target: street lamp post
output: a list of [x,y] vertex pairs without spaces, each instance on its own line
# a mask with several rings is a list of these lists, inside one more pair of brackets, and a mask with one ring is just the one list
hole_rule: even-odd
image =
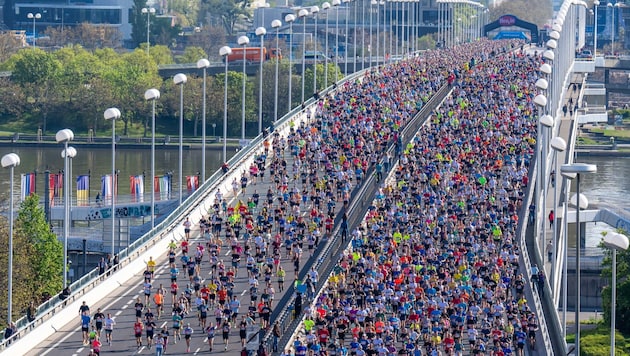
[[306,44],[306,23],[307,15],[310,13],[304,8],[299,10],[298,17],[302,19],[303,23],[303,32],[302,55],[302,69],[301,78],[302,76],[301,85],[301,104],[303,104],[305,95],[304,93],[305,89],[305,82],[304,78],[305,74]]
[[285,16],[285,23],[289,23],[289,53],[288,60],[289,64],[288,85],[288,108],[287,112],[290,112],[292,108],[292,65],[293,59],[292,61],[293,53],[293,23],[296,18],[293,14],[289,14]]
[[150,7],[148,8],[142,8],[141,10],[142,14],[147,14],[147,55],[149,55],[150,41],[150,18],[153,13],[154,15],[156,11],[155,8]]
[[179,154],[178,177],[179,203],[180,206],[182,202],[183,188],[183,128],[184,115],[183,96],[183,91],[184,85],[187,81],[187,75],[179,73],[174,76],[173,81],[175,85],[180,87],[180,105],[179,136]]
[[[240,36],[237,41],[239,45],[243,47],[243,67],[242,71],[243,75],[242,82],[242,100],[241,107],[242,111],[241,130],[241,140],[244,141],[245,139],[245,107],[246,75],[247,77],[246,70],[247,59],[246,54],[246,47],[249,43],[249,38],[246,36]],[[244,145],[244,142],[241,142],[241,145]]]
[[313,50],[315,51],[316,55],[314,56],[313,73],[313,94],[316,94],[318,92],[317,87],[317,66],[318,62],[317,57],[318,57],[317,53],[318,41],[318,36],[317,27],[318,17],[317,15],[320,10],[318,6],[314,6],[311,8],[311,12],[314,16],[314,46]]
[[[545,218],[547,215],[547,207],[548,177],[547,171],[548,153],[548,137],[550,137],[550,131],[554,124],[554,119],[549,115],[544,115],[539,119],[542,131],[540,135],[541,137],[541,147],[542,145],[541,154],[541,174],[542,178],[540,182],[542,185],[542,209]],[[544,219],[542,219],[543,228],[541,229],[542,245],[541,249],[543,256],[545,255],[546,241],[546,230],[544,227]]]
[[324,2],[322,5],[322,9],[326,12],[325,33],[325,58],[324,79],[325,83],[324,88],[328,88],[328,68],[329,52],[328,54],[329,48],[329,31],[328,33],[329,25],[329,10],[331,6],[329,2]]
[[34,13],[36,14],[31,13],[27,13],[27,18],[32,19],[33,23],[33,48],[37,47],[36,46],[36,21],[37,19],[41,19],[41,14],[39,13]]
[[[554,217],[553,242],[553,248],[551,264],[551,276],[555,277],[556,269],[558,238],[558,226],[557,222],[558,218],[558,192],[557,190],[560,183],[559,178],[559,159],[558,155],[566,150],[566,141],[561,137],[558,136],[551,139],[550,144],[555,153],[554,157],[555,165],[555,169],[554,167],[556,177],[555,180],[554,189],[553,204],[555,212]],[[554,287],[555,283],[554,283],[549,284]],[[554,295],[556,295],[556,291],[554,289]]]
[[[274,113],[273,124],[278,120],[278,81],[280,56],[276,56],[275,61],[275,71],[274,94]],[[279,54],[279,30],[282,25],[281,21],[276,19],[272,21],[271,26],[276,29],[276,50]]]
[[12,279],[13,257],[13,236],[14,216],[13,212],[14,196],[13,192],[14,188],[14,168],[20,164],[20,157],[14,153],[10,153],[3,156],[0,162],[3,168],[9,168],[10,172],[10,185],[9,208],[9,227],[8,260],[8,303],[7,326],[11,325],[12,319]]
[[611,342],[610,340],[611,348],[610,355],[615,356],[615,343],[616,315],[616,276],[617,264],[616,259],[617,251],[624,251],[628,249],[630,243],[627,236],[616,232],[609,232],[603,237],[603,242],[605,246],[612,250],[612,271],[611,290],[612,294],[611,303]]
[[346,3],[345,8],[344,14],[345,22],[345,31],[344,35],[345,39],[344,52],[344,76],[347,76],[348,72],[348,42],[349,26],[348,21],[349,23],[349,4],[351,0],[342,0],[342,2]]
[[111,245],[112,243],[111,252],[111,256],[113,260],[115,253],[115,220],[116,212],[115,207],[116,189],[117,181],[116,176],[115,153],[116,142],[115,127],[115,121],[121,117],[121,113],[119,109],[115,108],[108,108],[104,113],[104,120],[112,120],[112,154],[111,152],[112,170],[111,176],[112,182],[112,188],[111,211]]
[[[197,61],[197,68],[203,68],[203,82],[202,115],[202,168],[201,166],[202,174],[202,183],[205,182],[206,172],[206,110],[206,87],[207,69],[210,65],[209,59],[201,59]],[[213,122],[213,131],[216,126]],[[213,136],[215,136],[214,131],[213,132]]]
[[64,149],[62,152],[62,158],[64,158],[64,245],[63,252],[64,250],[63,271],[63,287],[67,288],[67,270],[68,248],[69,222],[70,218],[69,209],[69,179],[68,175],[69,169],[68,154],[68,143],[74,139],[74,135],[71,129],[62,129],[56,133],[56,143],[64,143]]
[[225,66],[224,79],[224,104],[223,127],[223,163],[227,163],[227,144],[226,146],[227,138],[227,97],[228,75],[228,64],[229,62],[228,57],[232,52],[231,48],[228,46],[221,47],[219,52],[221,57],[223,57]]
[[[536,145],[535,149],[536,157],[536,166],[537,168],[536,173],[537,175],[535,187],[535,199],[534,203],[536,208],[536,224],[535,231],[537,235],[540,234],[541,228],[544,230],[544,220],[538,218],[542,215],[539,211],[544,211],[544,206],[541,210],[540,204],[540,200],[543,176],[542,175],[542,165],[543,165],[541,157],[542,148],[541,121],[538,119]],[[538,94],[534,99],[534,102],[538,108],[538,117],[541,118],[543,114],[543,111],[547,104],[547,100],[546,96],[542,94]]]
[[336,17],[335,32],[336,36],[335,41],[335,51],[334,56],[335,54],[335,83],[339,82],[338,81],[338,59],[339,49],[338,51],[339,43],[339,5],[341,4],[341,0],[332,0],[332,6],[335,7]]
[[262,107],[263,101],[262,97],[263,89],[262,91],[263,82],[263,78],[264,48],[264,36],[266,35],[266,31],[265,27],[258,27],[255,31],[256,35],[260,37],[260,46],[259,81],[259,90],[258,97],[259,95],[258,109],[259,113],[258,118],[258,134],[262,133],[263,112]]
[[575,174],[576,176],[577,207],[576,218],[576,293],[575,316],[575,326],[576,330],[575,337],[575,354],[580,355],[580,296],[581,291],[580,258],[582,245],[581,240],[580,215],[580,211],[583,205],[580,193],[580,178],[581,174],[597,173],[597,166],[592,164],[578,163],[571,164],[563,164],[560,171],[564,174]]
[[597,58],[597,50],[598,30],[598,8],[600,4],[600,0],[596,0],[593,2],[594,6],[594,18],[595,16],[594,23],[594,41],[593,58]]
[[146,91],[144,95],[145,100],[149,100],[152,101],[152,113],[151,146],[151,211],[151,229],[155,228],[155,122],[156,100],[160,98],[160,93],[158,89],[153,88]]

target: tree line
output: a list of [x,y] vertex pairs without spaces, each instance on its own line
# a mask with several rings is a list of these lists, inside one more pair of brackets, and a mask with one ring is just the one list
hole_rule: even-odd
[[[12,55],[0,65],[0,70],[11,72],[11,77],[0,78],[0,126],[26,132],[34,132],[41,129],[45,135],[62,128],[71,128],[78,134],[93,130],[96,135],[104,135],[111,132],[111,125],[103,120],[103,112],[109,107],[120,108],[122,115],[117,133],[124,136],[150,135],[151,105],[144,100],[143,95],[148,88],[158,88],[162,96],[157,102],[156,130],[162,135],[178,133],[179,113],[179,90],[170,78],[162,79],[158,73],[158,64],[174,63],[173,53],[166,46],[151,46],[149,53],[142,47],[130,52],[119,53],[109,48],[89,50],[77,44],[49,52],[36,48],[25,48]],[[274,120],[275,60],[263,63],[263,89],[259,90],[259,74],[246,78],[245,101],[246,128],[250,134],[257,133],[258,111],[258,95],[262,95],[263,123],[268,127]],[[188,74],[188,80],[184,87],[184,104],[185,136],[198,136],[201,132],[203,89],[203,77]],[[213,123],[222,133],[223,120],[224,74],[207,77],[206,99],[207,103],[206,121],[209,128]],[[238,135],[241,130],[242,73],[230,71],[228,75],[227,95],[228,99],[228,136]],[[278,111],[280,118],[288,109],[289,65],[287,60],[280,60],[278,74]],[[313,70],[308,68],[302,77],[292,72],[292,107],[300,104],[302,80],[305,84],[305,95],[308,99],[313,93]],[[186,49],[179,60],[194,62],[207,56],[203,48],[191,46]],[[324,64],[317,64],[317,91],[324,88]],[[337,68],[329,62],[328,85],[332,84]]]
[[[39,196],[31,195],[24,200],[19,207],[14,225],[13,238],[13,257],[12,320],[15,320],[26,314],[26,310],[32,301],[36,307],[49,298],[59,293],[62,289],[63,253],[63,246],[46,221],[43,208],[39,203]],[[0,308],[0,331],[7,326],[8,287],[8,278],[7,273],[1,273],[0,278]],[[9,223],[4,213],[0,217],[0,250],[9,251]],[[0,265],[3,269],[8,268],[8,254],[3,252],[0,256]]]

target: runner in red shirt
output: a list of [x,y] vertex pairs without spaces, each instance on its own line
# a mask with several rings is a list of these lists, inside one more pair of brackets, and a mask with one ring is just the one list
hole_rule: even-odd
[[142,345],[142,334],[144,326],[143,325],[140,318],[137,318],[137,320],[133,327],[137,345],[138,350]]

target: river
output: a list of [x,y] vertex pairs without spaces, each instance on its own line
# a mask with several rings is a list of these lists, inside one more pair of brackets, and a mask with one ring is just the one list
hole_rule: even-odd
[[[624,179],[630,176],[630,157],[608,157],[578,156],[576,162],[596,164],[599,171],[595,174],[582,176],[581,190],[588,198],[590,203],[604,202],[623,208],[629,207],[630,197],[630,179]],[[37,148],[20,146],[12,150],[8,148],[2,155],[13,151],[21,157],[21,164],[15,170],[15,192],[19,192],[20,174],[25,173],[38,172],[36,183],[38,194],[42,195],[44,191],[44,170],[55,172],[63,170],[62,147]],[[90,197],[94,198],[101,188],[100,177],[111,172],[111,149],[93,148],[86,146],[77,146],[77,155],[72,161],[73,183],[78,175],[91,174]],[[145,174],[145,192],[150,191],[150,182],[147,178],[150,174],[151,157],[149,148],[116,149],[116,168],[119,172],[119,195],[130,194],[129,176]],[[169,171],[173,173],[173,191],[177,191],[179,153],[177,149],[158,149],[156,151],[156,175],[162,175]],[[201,169],[201,150],[197,149],[183,150],[183,176],[196,175]],[[587,223],[586,247],[595,247],[600,243],[602,231],[609,231],[613,229],[602,223]],[[222,152],[220,148],[207,150],[206,177],[210,177],[220,166]],[[9,188],[8,170],[0,174],[0,195],[6,198]],[[234,154],[233,149],[228,155]],[[77,194],[74,188],[72,194]]]
[[[40,148],[20,146],[13,149],[5,148],[1,155],[13,152],[19,155],[22,163],[15,169],[15,192],[19,191],[21,174],[37,172],[36,185],[36,192],[42,197],[44,190],[44,172],[48,170],[53,173],[63,170],[64,161],[61,156],[62,146],[52,148]],[[90,198],[94,198],[101,188],[101,176],[111,173],[111,149],[82,146],[75,146],[78,154],[72,160],[73,186],[77,176],[90,174]],[[151,149],[146,147],[131,149],[116,149],[116,168],[119,172],[118,195],[130,195],[129,177],[145,173],[145,193],[150,193],[151,155]],[[178,191],[179,149],[162,149],[156,148],[155,168],[156,176],[160,176],[167,172],[172,172],[173,176],[172,185],[173,191]],[[186,190],[186,176],[195,175],[201,171],[202,157],[202,149],[184,149],[183,154],[182,167],[183,185]],[[206,150],[206,178],[210,177],[221,166],[222,148]],[[6,197],[9,190],[9,178],[8,169],[0,173],[0,196]],[[231,156],[236,152],[232,150],[227,156]],[[76,196],[76,186],[71,192]]]

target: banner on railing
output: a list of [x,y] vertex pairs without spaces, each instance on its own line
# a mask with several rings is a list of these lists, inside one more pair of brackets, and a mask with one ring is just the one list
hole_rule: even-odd
[[77,206],[85,206],[89,205],[89,192],[90,182],[89,184],[90,179],[89,175],[82,175],[77,177],[76,181],[77,187]]
[[192,193],[192,192],[196,191],[199,187],[199,176],[195,175],[191,176],[187,176],[186,179],[187,183],[187,187],[188,191]]
[[138,175],[134,176],[130,176],[130,193],[132,197],[132,201],[135,202],[142,202],[145,200],[143,199],[144,193],[144,176],[142,175]]
[[22,201],[26,199],[26,197],[31,195],[32,194],[36,193],[36,174],[34,173],[26,173],[21,175],[21,199]]
[[53,206],[55,205],[55,198],[61,198],[63,194],[63,187],[64,183],[63,173],[56,174],[49,174],[49,191],[50,205]]
[[101,177],[101,195],[104,200],[111,203],[113,197],[117,196],[118,190],[118,186],[117,175],[112,178],[112,174],[106,174]]
[[162,176],[155,176],[154,179],[155,186],[155,190],[154,194],[159,192],[158,198],[161,200],[166,200],[170,198],[171,192],[171,175],[164,175]]

